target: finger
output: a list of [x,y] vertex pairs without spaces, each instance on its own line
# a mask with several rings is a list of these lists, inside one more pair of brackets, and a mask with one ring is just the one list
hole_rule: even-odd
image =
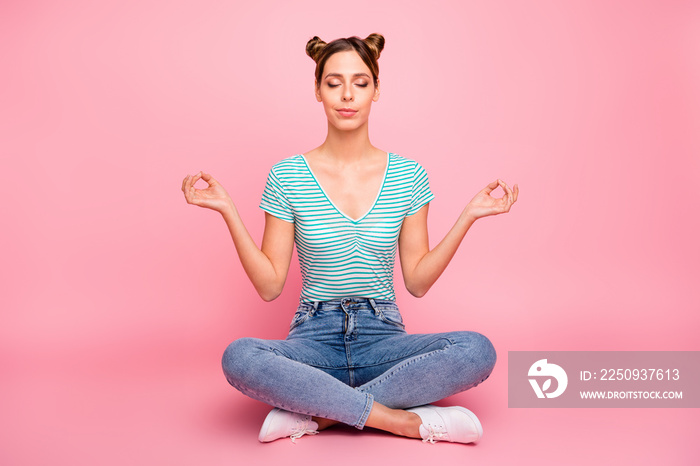
[[197,188],[194,187],[195,182],[196,184],[197,179],[197,175],[193,176],[189,176],[189,179],[187,183],[186,192],[187,198],[189,203],[194,204],[195,202]]
[[218,185],[218,182],[208,173],[202,172],[202,179],[207,182],[210,187],[212,187]]
[[517,184],[515,184],[514,187],[514,202],[517,201],[519,192],[519,188]]
[[183,189],[184,194],[186,199],[188,203],[192,203],[192,194],[191,179],[191,175],[188,175],[186,178]]
[[182,188],[183,192],[187,191],[189,188],[189,182],[191,179],[191,175],[188,174],[184,179],[183,181]]
[[187,175],[184,179],[182,185],[182,189],[183,193],[187,194],[188,188],[189,190],[188,182],[190,178],[190,175]]
[[499,179],[498,182],[498,183],[502,188],[507,195],[512,193],[511,189],[508,186],[505,182]]
[[504,198],[505,202],[503,206],[503,212],[509,212],[512,205],[515,201],[514,194],[510,187],[506,183],[499,179],[500,184],[503,189],[505,193]]
[[509,189],[507,185],[502,180],[498,179],[498,184],[500,185],[504,192],[504,196],[500,199],[503,203],[503,210],[506,211],[511,199],[511,195],[509,193]]
[[194,186],[198,180],[202,177],[202,170],[192,177],[192,186]]
[[509,197],[510,204],[514,203],[515,202],[514,198],[514,194],[512,190],[507,184],[508,183],[503,182],[504,188],[504,189],[507,193]]
[[189,197],[189,202],[197,204],[195,202],[197,195],[197,191],[202,190],[194,186],[200,177],[201,172],[190,177],[188,184],[187,193]]
[[499,184],[498,181],[499,180],[497,180],[493,182],[488,184],[482,191],[483,192],[486,194],[490,194],[493,190],[497,188]]

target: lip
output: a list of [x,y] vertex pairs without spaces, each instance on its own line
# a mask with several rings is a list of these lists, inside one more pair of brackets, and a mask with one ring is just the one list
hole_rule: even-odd
[[336,110],[341,116],[346,117],[350,117],[354,116],[357,112],[358,111],[350,108],[341,108]]

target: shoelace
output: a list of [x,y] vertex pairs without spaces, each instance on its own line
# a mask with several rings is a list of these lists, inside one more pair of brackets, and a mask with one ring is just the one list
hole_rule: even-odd
[[309,423],[312,419],[310,417],[306,419],[298,419],[290,437],[293,444],[296,440],[306,434],[311,435],[315,435],[319,433],[318,431],[309,428]]
[[428,432],[428,437],[422,440],[425,442],[429,442],[433,444],[437,441],[448,440],[447,431],[443,426],[436,426],[428,424],[428,425],[424,424],[424,426]]

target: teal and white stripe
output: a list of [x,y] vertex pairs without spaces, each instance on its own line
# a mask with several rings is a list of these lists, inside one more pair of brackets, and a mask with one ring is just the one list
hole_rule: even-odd
[[305,302],[330,300],[350,296],[394,300],[393,273],[399,233],[404,217],[415,213],[434,198],[429,186],[427,174],[419,163],[389,152],[387,168],[381,188],[373,206],[361,219],[353,220],[337,209],[325,193],[308,166],[303,155],[296,155],[283,160],[274,165],[269,174],[260,205],[263,210],[285,221],[295,223],[295,239],[302,275],[302,288],[300,301]]

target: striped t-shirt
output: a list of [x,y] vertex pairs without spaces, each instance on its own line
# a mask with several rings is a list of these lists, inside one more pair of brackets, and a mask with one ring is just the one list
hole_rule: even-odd
[[365,215],[355,220],[342,213],[330,200],[310,169],[303,155],[294,155],[275,164],[270,171],[259,208],[278,218],[295,224],[295,239],[302,277],[301,302],[325,301],[345,297],[359,297],[395,300],[393,273],[399,234],[404,217],[415,213],[434,198],[424,168],[416,162],[388,152],[388,162],[381,188],[373,205]]

